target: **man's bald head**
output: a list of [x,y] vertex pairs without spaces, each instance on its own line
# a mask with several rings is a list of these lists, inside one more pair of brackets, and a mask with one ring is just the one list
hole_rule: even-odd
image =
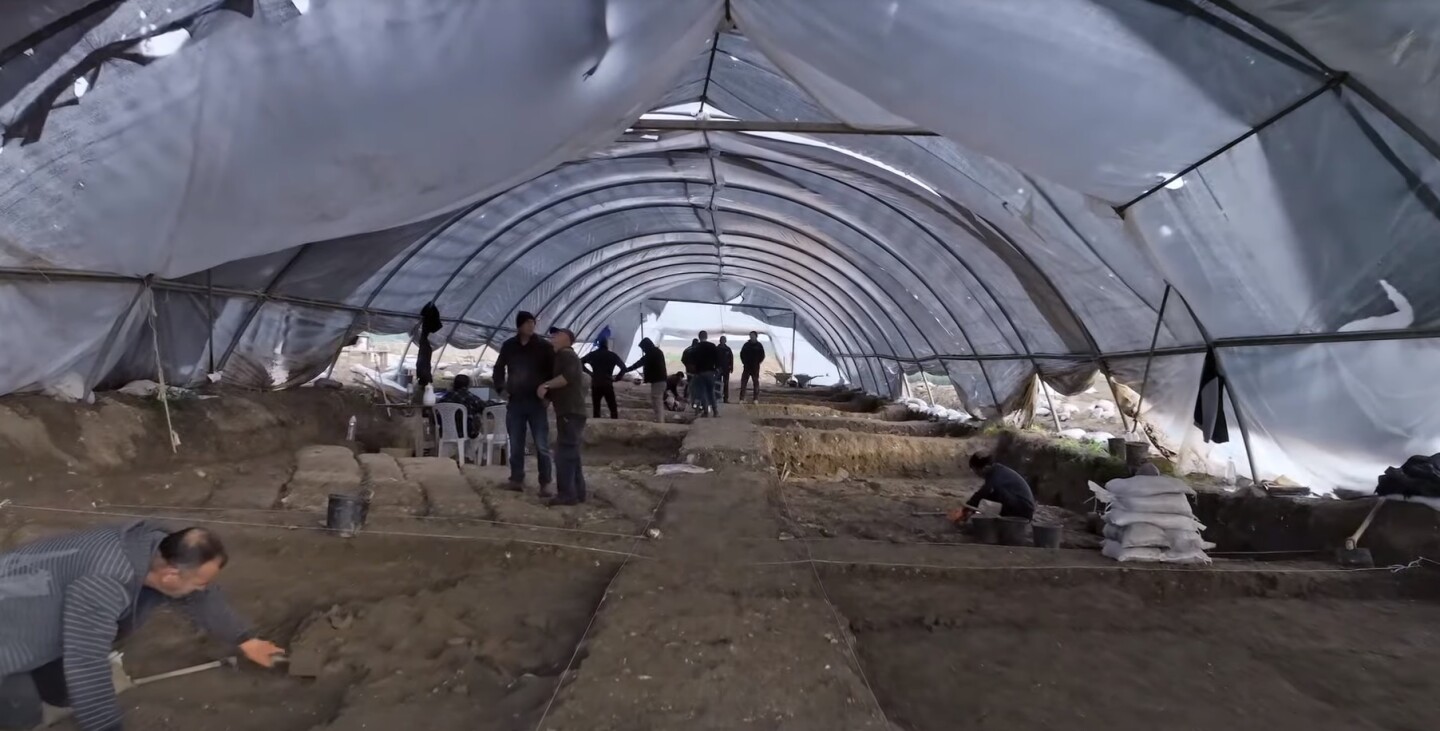
[[197,591],[204,590],[228,562],[228,553],[217,535],[207,529],[192,527],[170,533],[160,542],[145,581],[146,585],[169,596],[182,597]]

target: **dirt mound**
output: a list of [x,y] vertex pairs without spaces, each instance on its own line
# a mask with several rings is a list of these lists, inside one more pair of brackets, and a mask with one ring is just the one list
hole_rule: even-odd
[[946,422],[912,421],[890,421],[879,419],[836,417],[770,417],[757,419],[755,423],[765,426],[778,428],[827,430],[902,436],[970,436],[977,431],[974,427]]
[[912,437],[827,431],[801,431],[766,428],[762,430],[772,461],[778,468],[797,475],[827,476],[842,473],[850,475],[908,475],[913,476],[953,474],[964,458],[978,447],[972,440]]

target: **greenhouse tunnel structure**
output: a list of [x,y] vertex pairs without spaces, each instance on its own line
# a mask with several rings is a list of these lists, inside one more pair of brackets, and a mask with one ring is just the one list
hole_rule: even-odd
[[[356,334],[412,332],[422,305],[434,301],[445,319],[444,342],[464,349],[500,342],[520,309],[591,338],[608,323],[627,348],[644,301],[669,296],[794,309],[800,330],[858,389],[897,398],[917,371],[948,376],[970,413],[995,418],[1032,401],[1036,375],[1061,392],[1083,390],[1098,371],[1143,397],[1138,409],[1156,437],[1187,440],[1207,357],[1224,377],[1229,423],[1263,479],[1282,473],[1320,488],[1371,488],[1385,466],[1440,449],[1440,143],[1440,8],[1399,0],[1026,0],[599,0],[567,2],[433,0],[47,0],[0,7],[0,327],[5,343],[0,393],[40,391],[67,380],[97,390],[162,373],[170,384],[198,384],[220,371],[226,383],[259,388],[298,386],[323,373]],[[278,357],[289,377],[273,383],[270,366]]]

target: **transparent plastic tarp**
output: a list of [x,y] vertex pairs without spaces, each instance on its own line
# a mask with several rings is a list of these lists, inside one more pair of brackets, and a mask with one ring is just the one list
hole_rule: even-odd
[[[1436,447],[1430,378],[1440,322],[1434,243],[1440,239],[1435,78],[1440,10],[1406,0],[1188,3],[1135,0],[891,0],[757,0],[713,0],[606,0],[575,9],[533,0],[355,0],[317,3],[304,15],[283,0],[263,0],[249,17],[223,4],[142,0],[80,4],[57,0],[0,8],[0,126],[0,327],[30,345],[0,363],[0,393],[41,390],[67,378],[95,387],[156,374],[192,385],[219,369],[229,382],[261,388],[293,386],[324,370],[355,333],[412,333],[421,307],[435,301],[447,325],[437,339],[466,351],[506,338],[522,308],[591,339],[605,326],[626,346],[652,296],[769,304],[794,311],[798,328],[856,386],[891,397],[906,392],[906,374],[947,375],[967,411],[988,417],[1022,405],[1035,373],[1063,392],[1082,390],[1097,370],[1138,391],[1150,361],[1144,417],[1156,437],[1199,463],[1221,457],[1320,487],[1371,485],[1377,468]],[[1190,424],[1205,348],[1212,346],[1232,381],[1232,445],[1207,447]],[[794,132],[643,131],[637,117],[655,110],[801,126]],[[93,59],[94,49],[132,49],[174,27],[188,35],[150,63]],[[840,123],[890,135],[802,131],[806,123]],[[86,85],[56,85],[82,70]],[[1240,420],[1255,452],[1240,446]]]

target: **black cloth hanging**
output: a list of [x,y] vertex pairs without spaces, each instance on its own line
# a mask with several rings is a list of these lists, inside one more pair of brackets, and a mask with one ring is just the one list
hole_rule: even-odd
[[433,346],[429,338],[430,334],[439,331],[442,326],[441,316],[437,308],[432,301],[423,307],[421,313],[421,327],[417,345],[416,378],[417,383],[422,386],[433,383],[432,364]]
[[1208,349],[1203,366],[1194,414],[1194,423],[1200,430],[1206,442],[1225,443],[1229,441],[1228,429],[1223,407],[1225,395],[1225,382],[1219,371],[1215,354],[1213,349]]

